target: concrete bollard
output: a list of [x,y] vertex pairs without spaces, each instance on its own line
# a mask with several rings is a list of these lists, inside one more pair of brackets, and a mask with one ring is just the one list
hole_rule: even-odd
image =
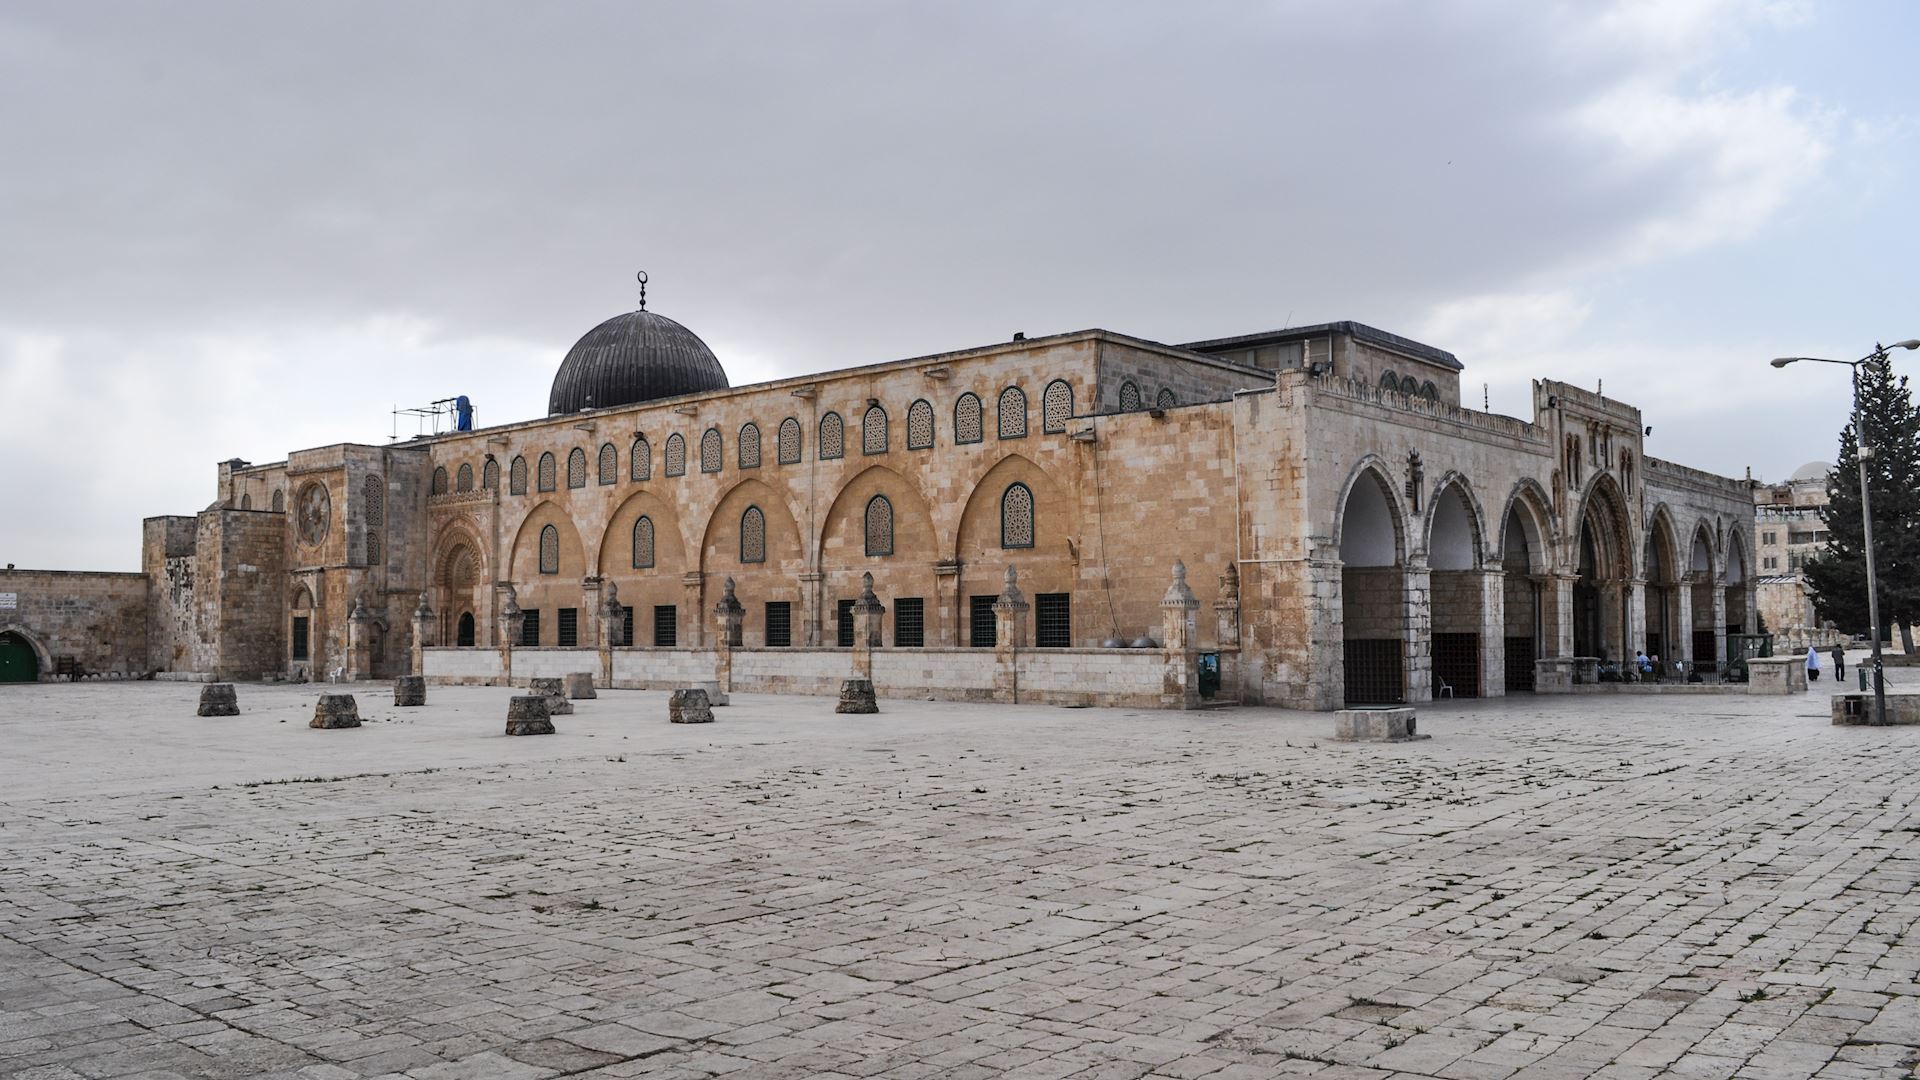
[[235,686],[231,683],[212,683],[204,686],[200,694],[197,715],[202,717],[225,716],[235,716],[239,715]]
[[570,715],[573,713],[573,707],[567,697],[563,679],[556,677],[538,677],[529,679],[529,693],[548,698],[548,716]]
[[331,729],[354,728],[361,726],[361,721],[358,715],[356,698],[350,694],[321,694],[317,700],[313,717],[309,726],[316,729]]
[[565,696],[570,699],[593,699],[597,697],[594,684],[594,674],[581,672],[568,674],[563,677]]
[[879,712],[874,688],[870,679],[847,679],[842,682],[836,713],[851,714],[874,714]]
[[705,691],[699,688],[673,690],[669,700],[669,723],[680,724],[711,723],[714,719],[710,702]]
[[508,736],[555,734],[555,728],[550,719],[550,699],[538,694],[514,695],[510,700],[505,732]]
[[426,684],[423,676],[416,675],[398,676],[393,687],[394,705],[398,707],[409,707],[424,706],[426,702]]

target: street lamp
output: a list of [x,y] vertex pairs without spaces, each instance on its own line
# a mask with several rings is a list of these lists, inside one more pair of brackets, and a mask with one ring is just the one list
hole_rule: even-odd
[[1860,365],[1872,362],[1887,363],[1889,348],[1920,349],[1920,339],[1906,339],[1889,346],[1878,345],[1868,356],[1852,362],[1813,357],[1778,357],[1769,362],[1776,369],[1801,361],[1848,365],[1852,372],[1857,460],[1862,507],[1863,541],[1865,556],[1869,610],[1873,689],[1875,697],[1874,725],[1883,726],[1887,724],[1877,586],[1867,468],[1874,455],[1874,449],[1865,443],[1865,429],[1860,400]]

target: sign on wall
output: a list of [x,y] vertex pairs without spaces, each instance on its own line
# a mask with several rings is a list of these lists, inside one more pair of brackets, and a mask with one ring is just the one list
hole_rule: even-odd
[[0,593],[0,609],[17,609],[18,605],[18,594],[11,592]]

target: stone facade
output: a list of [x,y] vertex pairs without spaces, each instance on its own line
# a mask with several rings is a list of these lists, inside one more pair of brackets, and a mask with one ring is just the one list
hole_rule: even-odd
[[41,679],[53,676],[62,657],[85,673],[125,676],[147,672],[147,578],[144,574],[14,570],[0,570],[0,634],[10,635],[32,653]]
[[[383,677],[411,671],[416,625],[423,673],[437,681],[508,683],[591,670],[602,685],[834,692],[845,678],[871,678],[881,694],[1187,707],[1198,703],[1197,665],[1219,663],[1219,698],[1322,709],[1555,687],[1575,656],[1623,658],[1640,649],[1709,666],[1725,655],[1725,634],[1752,624],[1751,498],[1742,482],[1643,457],[1638,409],[1559,382],[1536,382],[1531,420],[1461,408],[1452,355],[1356,323],[1172,346],[1091,330],[437,436],[384,447],[335,444],[267,465],[221,463],[219,502],[196,519],[158,518],[147,523],[148,652],[157,668],[328,679]],[[1167,606],[1177,564],[1187,570],[1178,605]],[[874,601],[855,610],[869,579]]]

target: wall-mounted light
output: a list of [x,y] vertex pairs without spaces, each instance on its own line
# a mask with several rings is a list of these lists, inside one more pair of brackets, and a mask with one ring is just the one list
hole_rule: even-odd
[[1069,434],[1070,441],[1081,443],[1093,443],[1097,441],[1097,435],[1094,427],[1091,426]]
[[1643,434],[1645,436],[1651,436],[1653,429],[1651,426],[1645,426]]

